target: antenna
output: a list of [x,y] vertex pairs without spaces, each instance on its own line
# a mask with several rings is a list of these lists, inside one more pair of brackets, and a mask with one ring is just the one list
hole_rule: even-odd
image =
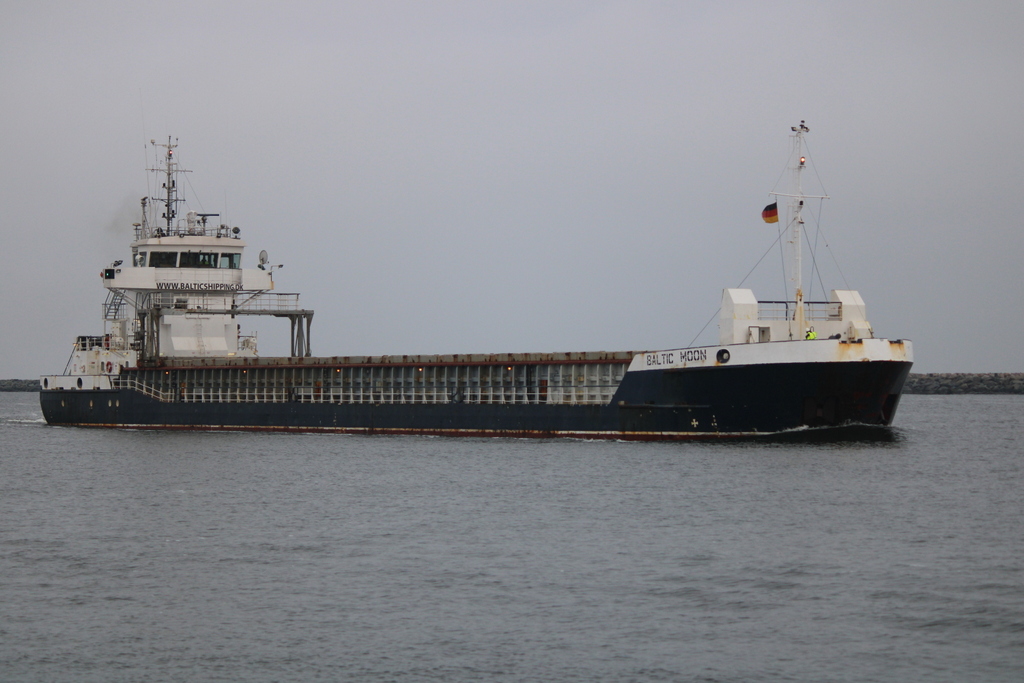
[[155,138],[150,141],[153,146],[165,148],[163,168],[152,168],[147,170],[155,172],[164,172],[165,178],[163,185],[164,197],[153,197],[152,200],[161,202],[165,204],[163,216],[167,235],[171,233],[177,213],[177,204],[183,201],[178,195],[176,185],[176,174],[190,172],[180,168],[174,158],[174,149],[178,146],[176,138],[172,144],[172,139],[169,135],[167,143],[156,143]]
[[283,268],[283,264],[273,265],[268,265],[269,259],[268,255],[266,250],[262,250],[259,255],[259,259],[258,268],[262,270],[267,270],[271,272],[276,268]]

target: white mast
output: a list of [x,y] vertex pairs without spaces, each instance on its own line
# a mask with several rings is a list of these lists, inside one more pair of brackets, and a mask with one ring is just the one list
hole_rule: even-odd
[[[810,131],[802,119],[799,125],[791,127],[793,142],[792,166],[793,176],[793,194],[772,193],[775,197],[789,197],[789,207],[788,216],[790,233],[791,265],[790,279],[795,289],[795,309],[791,322],[790,339],[804,339],[806,331],[804,296],[802,288],[802,231],[803,225],[802,210],[807,196],[803,194],[801,176],[806,164],[806,157],[803,150],[803,135]],[[817,196],[816,198],[827,198],[827,196]]]
[[802,251],[801,242],[803,221],[802,217],[803,199],[801,176],[806,160],[802,153],[803,149],[803,134],[809,131],[802,119],[799,127],[792,127],[794,132],[793,139],[794,152],[793,183],[795,196],[790,198],[789,207],[791,230],[791,243],[793,267],[793,273],[791,278],[794,284],[796,308],[795,314],[796,332],[795,338],[803,340],[805,333],[805,316],[802,285]]

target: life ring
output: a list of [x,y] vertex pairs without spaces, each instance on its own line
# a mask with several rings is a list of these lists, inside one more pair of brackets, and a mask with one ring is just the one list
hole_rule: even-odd
[[108,374],[112,373],[113,367],[112,362],[107,360],[106,365],[106,370]]

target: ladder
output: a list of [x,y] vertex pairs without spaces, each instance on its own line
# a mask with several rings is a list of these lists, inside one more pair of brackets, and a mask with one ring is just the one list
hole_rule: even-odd
[[116,320],[124,318],[125,294],[123,290],[110,289],[103,305],[104,320]]

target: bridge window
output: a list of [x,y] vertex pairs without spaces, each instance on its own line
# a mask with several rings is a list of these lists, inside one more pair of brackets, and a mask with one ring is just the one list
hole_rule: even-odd
[[174,268],[177,264],[177,252],[157,252],[155,251],[150,253],[150,267],[161,268]]
[[192,252],[184,252],[180,254],[179,267],[184,268],[212,268],[217,267],[218,254],[214,253]]
[[220,255],[220,263],[219,267],[222,268],[236,269],[240,268],[240,253],[224,253]]

